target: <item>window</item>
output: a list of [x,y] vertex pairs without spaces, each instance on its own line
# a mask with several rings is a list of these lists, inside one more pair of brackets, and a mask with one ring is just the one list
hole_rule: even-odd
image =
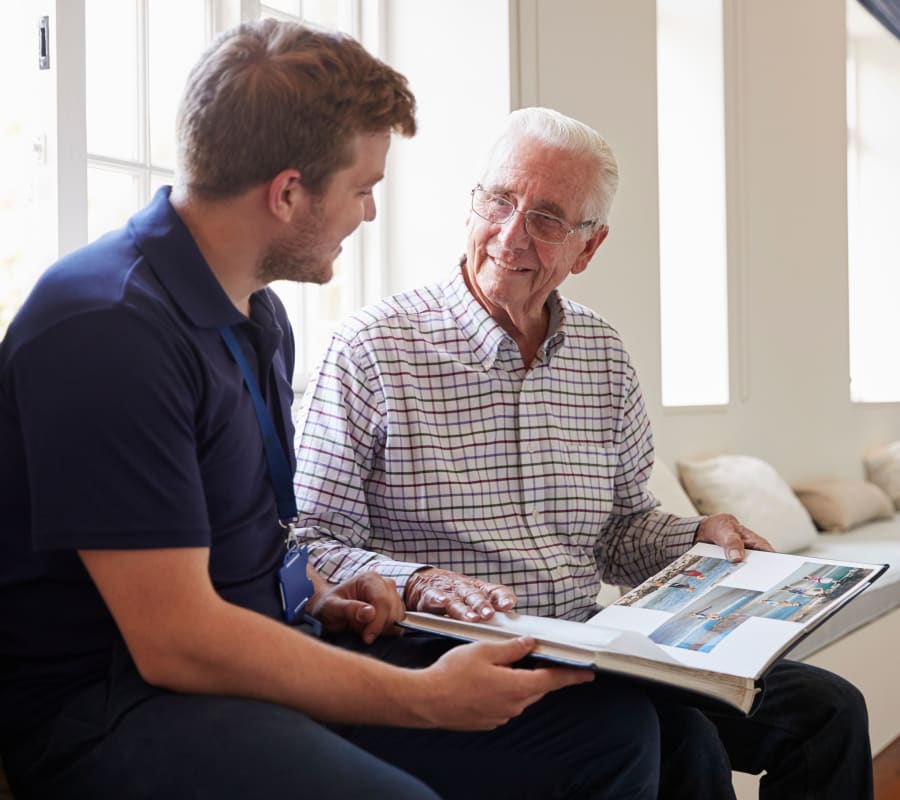
[[896,228],[900,213],[900,199],[896,188],[900,181],[900,120],[895,112],[900,104],[900,42],[870,16],[856,0],[847,0],[847,54],[848,185],[850,388],[852,400],[856,402],[900,402],[900,371],[896,364],[897,343],[900,339],[900,317],[895,309],[900,293],[900,247],[897,243]]
[[721,0],[657,0],[660,275],[662,395],[663,406],[699,406],[728,404],[729,396],[723,61]]
[[147,203],[159,186],[173,181],[175,163],[174,118],[178,100],[190,67],[209,38],[207,3],[176,0],[85,0],[85,22],[88,242],[121,225],[135,211]]

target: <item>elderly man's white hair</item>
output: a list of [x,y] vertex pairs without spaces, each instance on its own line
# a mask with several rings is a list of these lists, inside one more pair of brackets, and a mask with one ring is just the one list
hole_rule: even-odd
[[601,224],[606,224],[619,179],[618,166],[614,153],[606,141],[590,126],[552,109],[539,107],[528,107],[511,112],[503,125],[498,137],[488,153],[487,170],[493,163],[495,154],[504,142],[511,138],[524,138],[535,139],[552,147],[580,154],[595,165],[596,184],[586,211],[587,217],[598,219]]

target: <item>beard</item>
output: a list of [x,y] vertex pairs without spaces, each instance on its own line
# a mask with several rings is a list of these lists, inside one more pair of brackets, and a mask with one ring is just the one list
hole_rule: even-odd
[[259,280],[266,285],[277,280],[322,284],[327,283],[332,277],[335,252],[322,238],[325,227],[324,215],[321,201],[317,199],[313,202],[311,213],[297,221],[289,233],[271,242],[257,266],[256,275]]

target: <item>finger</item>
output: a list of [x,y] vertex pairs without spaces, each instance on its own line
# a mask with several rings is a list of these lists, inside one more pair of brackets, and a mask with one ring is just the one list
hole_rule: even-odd
[[490,590],[488,595],[493,608],[499,611],[508,611],[515,607],[517,598],[514,592],[506,586],[498,585],[485,586],[485,590]]
[[358,631],[360,637],[364,643],[371,644],[381,634],[385,627],[385,616],[375,607],[363,604],[357,609],[354,628]]
[[484,588],[475,586],[466,589],[463,598],[465,604],[470,607],[483,619],[487,619],[493,616],[495,610]]
[[367,573],[369,579],[362,584],[358,599],[368,603],[375,608],[378,619],[382,620],[387,624],[388,619],[392,623],[400,620],[405,612],[404,605],[396,588],[396,584],[393,580],[384,578],[374,573]]
[[745,549],[741,534],[737,530],[733,530],[725,535],[723,545],[728,561],[733,562],[738,562],[743,560],[745,555]]
[[398,629],[394,626],[404,615],[404,608],[397,597],[392,600],[373,604],[371,613],[358,618],[362,624],[360,636],[367,643],[374,641],[377,637],[386,633],[394,634]]
[[445,592],[429,587],[423,591],[416,606],[416,610],[425,612],[438,614],[445,613],[448,606],[451,602],[451,599]]
[[761,550],[771,552],[775,552],[774,548],[769,541],[765,538],[748,529],[745,529],[746,533],[744,541],[745,541],[745,547],[756,550]]
[[582,669],[555,667],[547,667],[530,670],[540,681],[544,693],[574,685],[591,682],[595,679],[595,673],[589,668]]
[[470,606],[461,598],[452,598],[444,608],[444,613],[450,617],[466,621],[481,621],[482,617],[478,612]]

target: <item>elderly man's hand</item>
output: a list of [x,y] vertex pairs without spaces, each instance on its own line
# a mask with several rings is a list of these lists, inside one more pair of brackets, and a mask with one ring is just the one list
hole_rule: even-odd
[[512,590],[503,585],[490,583],[458,573],[435,568],[428,568],[413,574],[407,581],[405,593],[406,607],[410,610],[441,614],[467,621],[476,621],[488,619],[497,611],[511,611],[516,602],[516,597]]
[[315,576],[316,589],[310,613],[321,621],[324,629],[332,634],[350,630],[357,632],[366,643],[370,644],[383,633],[399,634],[400,630],[393,626],[406,615],[403,604],[394,581],[371,571],[359,575],[338,585],[329,585]]
[[728,560],[734,562],[743,560],[746,549],[764,550],[771,552],[775,550],[766,539],[743,525],[731,514],[722,513],[710,516],[703,520],[698,529],[696,540],[720,545],[724,550]]

